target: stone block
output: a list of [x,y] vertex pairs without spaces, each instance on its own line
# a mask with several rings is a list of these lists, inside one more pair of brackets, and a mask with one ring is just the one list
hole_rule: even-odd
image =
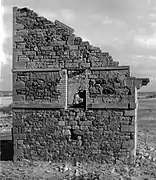
[[[24,95],[15,95],[13,96],[13,101],[17,103],[17,102],[20,102],[21,103],[21,102],[24,102],[25,99],[25,96]],[[17,88],[17,84],[16,84],[16,88]],[[21,86],[21,87],[23,87]],[[20,85],[21,85],[21,84]]]
[[19,134],[13,134],[13,139],[26,139],[26,134],[21,134],[17,133]]
[[79,129],[74,129],[73,132],[74,134],[80,136],[84,135],[84,132]]
[[132,79],[126,79],[125,81],[124,79],[125,85],[126,86],[130,87],[131,86],[132,87],[134,83],[134,80]]
[[124,124],[128,125],[131,119],[130,117],[121,117],[120,119],[120,123],[123,124]]
[[14,48],[13,50],[13,58],[16,58],[14,57],[15,55],[17,59],[17,57],[23,55],[22,51]]
[[79,129],[79,126],[75,125],[76,126],[72,126],[72,129]]
[[18,43],[17,45],[17,49],[23,49],[21,50],[25,49],[25,45],[27,44],[24,43]]
[[127,140],[123,141],[122,146],[123,149],[133,149],[134,147],[134,140],[128,140],[126,141]]
[[[92,131],[87,131],[86,134],[91,137],[92,137],[94,133]],[[90,130],[90,128],[88,129]]]
[[80,63],[80,67],[89,68],[90,67],[90,63]]
[[24,62],[18,62],[14,61],[13,66],[14,69],[25,69],[26,63]]
[[68,30],[71,34],[74,33],[74,29],[73,29],[70,27],[61,22],[57,20],[56,19],[54,23],[58,26],[61,27],[62,27]]
[[[69,45],[69,48],[72,50],[78,50],[79,46],[75,45]],[[67,44],[69,42],[68,40]]]
[[67,125],[67,126],[64,127],[64,129],[71,129],[72,127]]
[[113,66],[117,67],[119,65],[119,61],[113,61],[112,65],[113,63]]
[[14,153],[13,160],[16,161],[22,158],[23,158],[23,149],[18,149],[14,148]]
[[[14,127],[13,128],[13,133],[16,134],[18,133],[18,127]],[[14,124],[12,125],[14,126]]]
[[[41,50],[49,51],[54,49],[53,48],[52,46],[51,46],[41,46]],[[53,54],[57,54],[55,53],[53,52]]]
[[16,30],[16,35],[19,36],[28,35],[28,30],[26,29],[22,29],[17,31]]
[[109,115],[110,114],[106,111],[102,111],[102,116],[104,117],[108,117]]
[[20,17],[26,17],[28,15],[27,12],[20,12]]
[[92,147],[97,148],[99,145],[99,143],[97,142],[92,142],[91,145]]
[[125,110],[124,112],[124,116],[135,116],[135,110]]
[[17,140],[17,143],[21,145],[23,144],[23,140]]
[[17,23],[15,23],[14,26],[14,28],[18,30],[19,29],[24,29],[24,25]]
[[58,121],[58,125],[61,126],[65,126],[65,121]]
[[78,63],[74,63],[70,62],[72,63],[65,63],[65,68],[78,68],[79,66],[79,64]]
[[99,76],[92,74],[94,75],[89,75],[89,79],[97,79],[98,77]]
[[13,39],[14,42],[24,42],[24,39],[20,36],[14,36]]
[[71,135],[71,131],[67,129],[68,130],[63,130],[63,134],[66,135]]
[[95,103],[94,105],[94,103],[90,105],[92,106],[87,108],[91,109],[89,108],[94,109],[128,109],[128,104],[126,103],[105,103],[97,104]]
[[86,126],[80,126],[80,129],[83,130],[88,131],[88,127]]
[[121,123],[121,132],[135,132],[135,126],[133,125],[122,125]]
[[34,51],[25,51],[26,56],[27,55],[30,55],[35,56],[36,54],[36,52]]
[[131,125],[135,125],[135,116],[131,117],[130,123]]
[[69,121],[69,125],[77,126],[75,125],[77,125],[77,121]]
[[13,122],[13,126],[16,126],[23,125],[23,120],[21,119],[14,119]]
[[136,107],[136,103],[132,102],[130,102],[129,105],[129,109],[135,109]]
[[82,126],[91,126],[92,125],[92,121],[79,121],[79,124]]
[[[49,53],[49,55],[54,56],[56,56],[56,52],[53,51]],[[53,60],[56,61],[56,59]]]
[[19,56],[19,62],[29,62],[31,60],[27,57],[23,56]]

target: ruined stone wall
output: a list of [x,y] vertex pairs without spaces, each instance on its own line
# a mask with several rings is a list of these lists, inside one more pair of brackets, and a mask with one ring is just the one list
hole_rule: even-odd
[[[26,8],[19,9],[15,7],[13,10],[13,107],[13,129],[14,151],[14,160],[24,158],[36,160],[69,161],[95,161],[99,162],[108,161],[114,161],[117,159],[128,160],[130,156],[135,149],[135,85],[135,78],[130,77],[130,71],[128,66],[119,66],[118,61],[114,61],[110,55],[101,51],[100,48],[92,46],[87,41],[83,41],[82,38],[76,36],[73,29],[58,21],[52,22],[43,17],[39,17],[35,12]],[[78,100],[73,99],[78,97]]]
[[[83,109],[61,110],[50,110],[52,109],[40,110],[36,109],[34,110],[14,110],[14,119],[22,124],[15,125],[14,126],[15,152],[15,156],[22,156],[25,158],[35,160],[50,160],[58,162],[59,161],[95,161],[100,162],[109,161],[107,162],[113,161],[118,158],[124,160],[126,160],[128,154],[128,150],[134,146],[134,119],[133,117],[134,113],[132,110],[130,115],[129,111],[113,110],[90,110],[84,111]],[[24,123],[24,126],[20,126],[23,124]]]

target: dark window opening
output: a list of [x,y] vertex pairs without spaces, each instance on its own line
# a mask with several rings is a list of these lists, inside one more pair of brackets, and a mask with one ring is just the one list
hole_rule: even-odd
[[78,139],[76,134],[74,134],[74,129],[71,129],[71,140],[77,140]]
[[1,140],[0,143],[0,160],[3,161],[12,161],[13,159],[13,141],[11,140]]
[[128,88],[128,95],[132,95],[131,89]]
[[79,91],[76,93],[75,93],[73,101],[73,105],[72,103],[71,107],[76,108],[82,108],[86,109],[86,90],[82,90],[84,91]]
[[69,70],[68,73],[68,108],[82,108],[86,109],[86,74],[85,70],[81,69],[83,70]]

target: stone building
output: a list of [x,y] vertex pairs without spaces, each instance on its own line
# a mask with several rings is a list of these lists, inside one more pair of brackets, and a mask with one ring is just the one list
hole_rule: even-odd
[[100,48],[92,46],[89,42],[83,41],[81,37],[76,36],[73,29],[57,20],[52,22],[43,17],[38,16],[35,12],[27,8],[21,8],[13,7],[13,68],[12,72],[13,76],[13,102],[12,106],[13,114],[13,132],[14,154],[14,160],[25,158],[33,160],[40,160],[57,162],[68,161],[88,161],[103,162],[116,161],[116,159],[122,160],[128,163],[132,162],[135,156],[137,136],[137,89],[144,85],[148,84],[149,80],[136,78],[131,76],[129,66],[119,66],[119,62],[114,60],[107,52],[102,52]]

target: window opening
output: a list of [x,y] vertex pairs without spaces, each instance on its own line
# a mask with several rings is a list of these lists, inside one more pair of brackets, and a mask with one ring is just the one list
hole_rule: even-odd
[[68,70],[68,107],[71,108],[84,108],[85,110],[86,106],[86,77],[85,70]]

